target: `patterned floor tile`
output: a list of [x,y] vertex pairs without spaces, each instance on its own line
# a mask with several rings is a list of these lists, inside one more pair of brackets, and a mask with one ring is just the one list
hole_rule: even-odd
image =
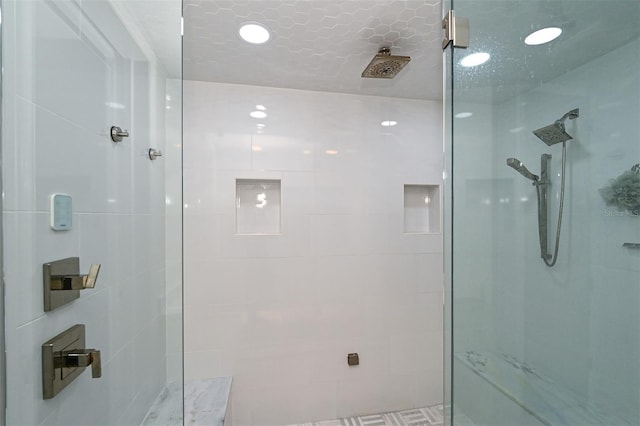
[[432,426],[443,425],[444,421],[444,409],[442,405],[437,405],[430,407],[426,407],[387,413],[347,418],[294,425],[289,426]]
[[439,425],[444,424],[444,405],[435,405],[437,406],[427,407],[422,409],[422,410],[429,420],[431,425]]

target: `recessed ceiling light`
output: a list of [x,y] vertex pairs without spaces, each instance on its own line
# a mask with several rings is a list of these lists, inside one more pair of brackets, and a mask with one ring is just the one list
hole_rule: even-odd
[[486,62],[490,59],[490,55],[485,52],[478,52],[465,56],[460,62],[460,64],[465,67],[471,67],[480,65]]
[[382,120],[381,125],[385,127],[389,127],[394,126],[398,124],[397,121],[389,120],[387,121],[383,121]]
[[253,44],[262,44],[267,42],[270,38],[270,33],[268,29],[263,25],[259,23],[255,22],[249,22],[241,25],[238,32],[241,38],[247,42]]
[[264,111],[260,111],[256,110],[257,111],[252,111],[250,114],[251,117],[254,118],[260,119],[268,117],[267,116],[267,115]]
[[338,153],[338,151],[337,150],[333,150],[329,149],[330,150],[325,150],[325,153],[328,155],[337,155]]
[[267,108],[263,105],[256,105],[256,109],[258,110],[265,111],[266,109]]
[[563,29],[556,27],[548,27],[536,31],[530,34],[525,38],[524,43],[528,45],[539,45],[547,43],[555,39],[561,35]]
[[471,116],[474,114],[471,112],[461,112],[457,114],[454,116],[457,118],[466,118]]

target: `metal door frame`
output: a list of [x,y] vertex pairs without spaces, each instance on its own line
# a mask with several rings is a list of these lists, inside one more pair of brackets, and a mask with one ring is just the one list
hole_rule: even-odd
[[[4,214],[2,198],[0,195],[0,426],[6,425],[6,374],[5,337],[4,298],[4,284],[5,286],[3,263],[4,257],[3,248],[4,244],[3,233],[3,226]],[[2,173],[3,169],[2,146],[2,132],[3,128],[2,117],[2,100],[3,96],[2,89],[2,73],[0,72],[0,194],[2,194]],[[0,70],[2,69],[2,24],[0,20]],[[2,15],[3,5],[1,0],[0,1],[0,16]]]

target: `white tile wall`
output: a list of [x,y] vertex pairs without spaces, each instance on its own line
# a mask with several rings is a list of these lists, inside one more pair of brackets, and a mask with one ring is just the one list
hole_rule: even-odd
[[[632,424],[639,422],[640,376],[637,360],[640,355],[640,342],[637,331],[640,300],[638,289],[638,253],[622,247],[622,243],[640,240],[638,217],[616,216],[600,197],[597,190],[639,161],[638,125],[640,82],[639,41],[634,41],[522,96],[500,105],[460,105],[458,111],[473,111],[473,116],[455,121],[456,143],[456,213],[454,250],[458,259],[464,259],[464,265],[456,268],[456,350],[489,350],[510,353],[582,396],[587,403],[626,418]],[[535,192],[530,183],[504,164],[507,157],[517,157],[537,174],[540,168],[540,153],[552,153],[552,188],[549,242],[553,241],[557,216],[561,146],[547,147],[532,134],[532,130],[551,123],[570,109],[580,107],[580,118],[567,123],[567,130],[575,139],[567,143],[567,176],[565,206],[558,264],[548,269],[539,258]],[[456,382],[458,389],[464,389],[464,384]]]
[[[162,106],[151,104],[154,82],[163,80],[162,72],[145,58],[108,2],[48,1],[3,1],[3,166],[6,340],[7,358],[7,425],[138,425],[166,380],[164,253],[164,163],[151,163],[144,155],[154,134],[153,146],[164,150],[164,130],[150,128],[154,124],[163,127]],[[102,379],[92,379],[87,371],[52,400],[42,400],[41,344],[76,323],[86,324],[87,345],[102,350]],[[103,264],[96,289],[82,291],[80,299],[48,313],[43,312],[42,263],[72,256],[81,256],[81,270],[86,272],[91,262]],[[73,230],[54,233],[49,227],[49,195],[54,192],[68,193],[74,198]],[[107,137],[111,124],[131,130],[131,137],[116,145]],[[155,97],[164,104],[164,92]]]
[[[404,184],[442,184],[441,109],[437,102],[418,101],[186,81],[185,86],[184,180],[185,186],[185,373],[187,379],[233,375],[233,425],[288,424],[429,405],[442,402],[442,235],[404,235]],[[281,183],[282,235],[235,235],[234,179],[279,179]],[[345,360],[348,352],[360,352],[361,366],[349,369]],[[265,105],[268,116],[264,120],[249,117],[256,105]],[[399,125],[385,129],[380,123],[393,118]]]

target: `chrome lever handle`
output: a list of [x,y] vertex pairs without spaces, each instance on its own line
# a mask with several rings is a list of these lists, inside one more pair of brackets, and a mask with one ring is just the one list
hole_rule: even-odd
[[67,368],[88,367],[90,364],[92,368],[92,378],[97,378],[101,377],[101,355],[99,350],[91,349],[64,351],[54,357],[54,368]]
[[87,275],[79,275],[51,276],[51,290],[57,290],[61,291],[68,290],[80,290],[90,288],[94,288],[97,280],[101,265],[99,264],[92,264]]
[[92,360],[91,359],[92,373],[92,378],[100,378],[102,370],[101,369],[101,355],[99,350],[95,350],[91,352],[91,356]]
[[127,130],[123,131],[120,127],[116,126],[112,126],[110,130],[110,133],[112,141],[117,143],[122,141],[124,137],[129,137],[129,134]]
[[89,273],[85,276],[83,276],[83,280],[82,285],[83,285],[83,289],[90,288],[94,288],[97,280],[98,275],[100,270],[101,264],[92,264],[90,268]]

